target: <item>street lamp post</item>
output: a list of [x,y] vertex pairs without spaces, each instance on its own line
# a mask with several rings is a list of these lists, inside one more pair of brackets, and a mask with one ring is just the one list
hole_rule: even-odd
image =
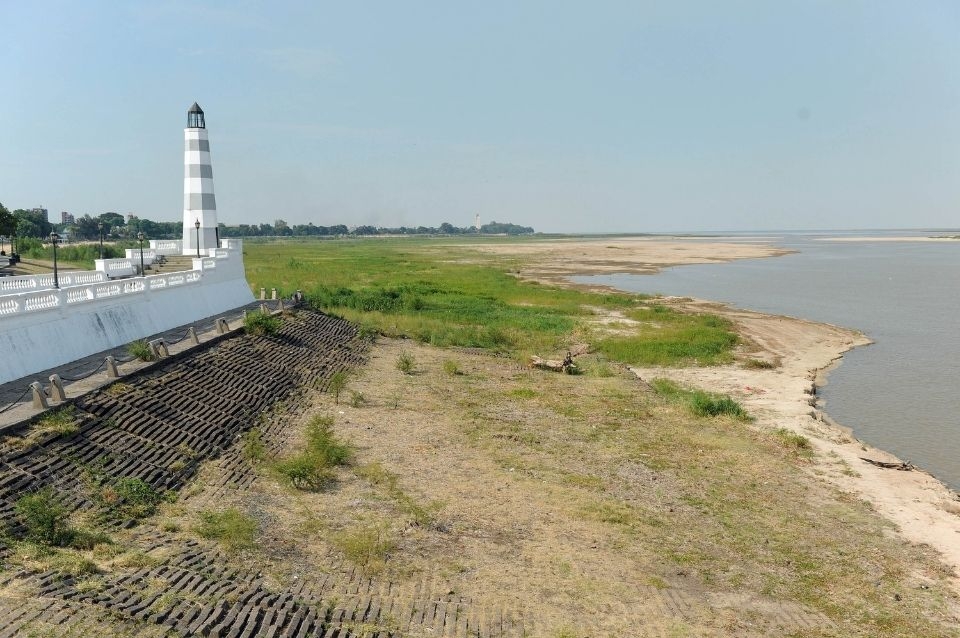
[[197,258],[201,258],[200,251],[200,235],[199,233],[200,225],[199,219],[195,219],[195,225],[197,241]]
[[57,244],[60,238],[58,234],[52,231],[49,236],[53,247],[53,266],[54,288],[59,289],[57,255]]
[[102,261],[103,257],[103,224],[101,220],[97,223],[99,234],[99,257]]
[[143,243],[145,236],[143,232],[138,232],[137,238],[139,242],[140,256],[140,262],[141,268],[140,272],[141,276],[145,276],[144,260],[143,249]]

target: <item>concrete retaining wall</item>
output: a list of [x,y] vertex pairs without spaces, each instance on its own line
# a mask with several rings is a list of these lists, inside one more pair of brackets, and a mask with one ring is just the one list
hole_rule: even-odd
[[234,309],[254,300],[244,273],[241,249],[225,251],[224,257],[194,259],[194,270],[83,285],[0,296],[0,383],[17,379],[164,331]]

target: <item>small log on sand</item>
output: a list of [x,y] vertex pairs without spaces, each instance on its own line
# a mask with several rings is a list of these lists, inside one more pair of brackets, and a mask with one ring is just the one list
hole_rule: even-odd
[[578,369],[573,361],[572,355],[569,351],[563,361],[544,359],[535,355],[531,357],[531,362],[530,367],[534,368],[558,372],[573,373]]
[[911,471],[915,469],[915,467],[910,461],[902,462],[885,462],[861,457],[862,460],[882,468],[889,469],[894,469],[902,471]]

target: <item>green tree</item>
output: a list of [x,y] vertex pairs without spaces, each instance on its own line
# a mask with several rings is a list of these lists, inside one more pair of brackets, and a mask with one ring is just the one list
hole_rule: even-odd
[[0,236],[9,237],[16,233],[17,221],[12,213],[0,203]]

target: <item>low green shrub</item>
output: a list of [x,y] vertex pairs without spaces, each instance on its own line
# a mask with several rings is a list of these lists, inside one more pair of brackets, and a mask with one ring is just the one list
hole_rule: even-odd
[[362,392],[355,391],[351,391],[350,402],[351,407],[357,408],[361,407],[366,404],[366,398]]
[[359,527],[334,533],[331,538],[333,542],[344,554],[351,561],[370,570],[375,571],[380,568],[397,545],[397,543],[386,526],[377,525],[366,527]]
[[282,323],[281,316],[260,312],[247,313],[244,317],[244,327],[247,333],[259,336],[273,335],[279,332]]
[[411,374],[416,366],[415,358],[408,351],[402,351],[398,356],[395,362],[395,365],[398,370],[405,374]]
[[142,361],[148,362],[156,360],[156,356],[151,349],[147,341],[141,339],[130,343],[127,347],[127,352],[132,356]]
[[346,387],[350,377],[346,371],[339,371],[331,375],[328,385],[328,391],[334,395],[335,404],[339,404],[339,399],[340,395]]
[[261,431],[257,428],[253,428],[244,435],[243,451],[247,459],[254,462],[260,462],[266,459],[267,452],[266,447],[262,440],[262,436]]
[[352,446],[338,440],[332,429],[333,420],[329,417],[316,416],[307,424],[305,434],[306,448],[298,454],[278,461],[273,464],[273,469],[296,489],[315,491],[321,489],[334,479],[332,468],[350,463],[353,453]]
[[463,373],[460,369],[458,363],[452,359],[448,359],[443,361],[442,367],[443,371],[448,375],[453,376],[462,375]]
[[47,546],[60,546],[68,544],[72,536],[72,531],[68,524],[67,517],[67,510],[55,496],[52,487],[46,487],[41,490],[21,497],[15,504],[15,512],[26,529],[26,539]]
[[777,367],[776,363],[765,360],[753,358],[749,358],[742,363],[743,367],[749,369],[773,369]]
[[306,491],[316,491],[321,489],[333,480],[333,474],[321,457],[308,453],[303,453],[274,463],[273,469],[294,488]]

